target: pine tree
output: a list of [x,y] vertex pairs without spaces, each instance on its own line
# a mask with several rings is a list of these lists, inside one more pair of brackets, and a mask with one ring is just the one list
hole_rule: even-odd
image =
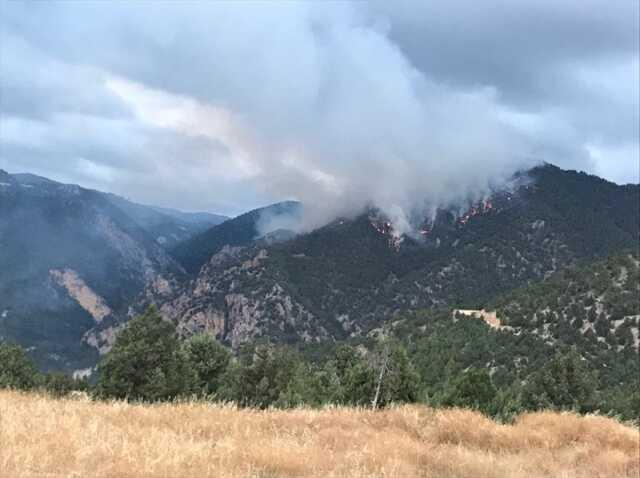
[[190,338],[182,344],[182,348],[184,355],[189,367],[195,375],[195,392],[200,395],[205,396],[210,396],[218,392],[222,382],[222,378],[228,367],[231,357],[231,352],[225,347],[208,334],[199,334]]
[[37,386],[40,380],[39,374],[33,361],[21,346],[0,342],[0,388],[11,388],[24,390],[28,390]]
[[497,391],[492,382],[489,372],[485,369],[481,369],[471,368],[460,375],[453,380],[445,392],[443,401],[443,405],[470,408],[476,409],[486,413],[490,413],[492,403],[496,397]]
[[381,407],[391,403],[411,403],[417,401],[419,386],[419,376],[409,358],[406,349],[398,343],[383,342],[374,353],[374,370],[378,372],[376,379],[376,390],[372,403],[373,408]]
[[523,391],[522,399],[525,407],[531,409],[551,408],[564,410],[589,411],[595,407],[597,383],[597,375],[589,369],[587,365],[574,347],[568,353],[557,355],[540,370],[529,377]]
[[155,308],[150,307],[145,313],[131,320],[118,337],[112,349],[98,366],[99,376],[97,391],[100,396],[104,397],[134,400],[152,401],[165,400],[191,393],[194,389],[195,375],[188,367],[186,358],[180,348],[174,325],[161,317]]

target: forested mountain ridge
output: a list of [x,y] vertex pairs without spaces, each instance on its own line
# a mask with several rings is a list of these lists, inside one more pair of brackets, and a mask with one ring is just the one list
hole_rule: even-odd
[[398,242],[386,219],[372,211],[351,220],[339,219],[326,226],[283,243],[268,245],[258,243],[223,248],[203,266],[198,276],[175,291],[171,300],[159,300],[162,311],[188,332],[208,330],[234,346],[261,336],[288,342],[304,341],[310,342],[359,336],[397,315],[411,310],[456,307],[478,308],[504,292],[542,279],[578,261],[589,261],[635,245],[638,238],[638,185],[619,186],[596,177],[544,165],[522,176],[514,188],[496,193],[459,214],[449,211],[439,211],[434,221],[425,220],[419,240],[406,236]]
[[594,354],[600,349],[620,350],[626,348],[638,350],[640,343],[638,328],[640,324],[640,262],[637,250],[619,254],[579,267],[566,268],[547,280],[507,294],[494,301],[489,307],[497,310],[497,316],[503,325],[537,334],[549,342],[559,341],[572,345],[577,344]]
[[516,177],[510,187],[455,210],[442,210],[419,226],[414,235],[397,236],[388,220],[378,211],[370,210],[352,219],[340,218],[314,231],[296,236],[276,226],[286,224],[287,215],[300,213],[299,203],[282,203],[251,212],[210,228],[172,249],[173,259],[141,223],[152,224],[156,213],[129,209],[105,194],[36,177],[20,178],[0,172],[0,262],[4,270],[0,278],[0,337],[30,347],[33,355],[47,367],[70,369],[95,365],[97,354],[106,352],[129,317],[154,302],[185,336],[204,329],[235,348],[259,338],[288,343],[314,343],[363,337],[399,316],[419,310],[442,310],[454,308],[483,308],[507,292],[544,279],[576,263],[585,263],[637,246],[639,186],[619,186],[596,177],[546,165]]
[[[139,204],[114,194],[95,191],[94,192],[102,195],[124,213],[151,236],[163,247],[167,249],[176,245],[211,227],[226,221],[228,217],[220,215],[207,213],[189,213],[167,208]],[[65,184],[32,174],[14,174],[10,176],[20,185],[35,191],[54,193],[62,189],[74,187],[84,189],[78,186]]]
[[409,314],[394,322],[391,330],[406,343],[413,343],[415,361],[430,370],[449,370],[453,375],[477,363],[485,364],[494,371],[496,382],[516,380],[536,371],[556,351],[573,347],[598,375],[602,388],[611,391],[617,389],[638,392],[640,371],[638,343],[640,320],[640,265],[638,250],[614,254],[604,259],[566,268],[543,280],[504,294],[488,303],[484,310],[442,311]]
[[212,256],[218,252],[225,246],[246,246],[265,234],[261,229],[261,223],[263,219],[294,216],[300,213],[300,204],[292,201],[286,201],[253,210],[214,226],[174,246],[170,251],[173,258],[182,265],[187,272],[193,276],[197,275],[203,265],[207,263]]
[[[19,343],[29,349],[40,365],[46,368],[76,369],[94,366],[100,349],[113,338],[94,334],[96,325],[117,324],[128,317],[129,308],[146,289],[160,296],[170,283],[179,279],[185,273],[167,254],[153,233],[120,206],[125,203],[140,212],[147,211],[148,218],[169,219],[168,215],[155,214],[149,207],[132,204],[122,198],[114,202],[114,196],[74,185],[63,184],[29,174],[12,175],[0,170],[0,339]],[[172,222],[176,229],[182,223]]]

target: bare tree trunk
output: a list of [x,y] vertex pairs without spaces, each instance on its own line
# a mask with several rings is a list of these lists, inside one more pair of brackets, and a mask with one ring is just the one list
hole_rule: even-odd
[[372,407],[374,410],[377,409],[381,388],[388,363],[389,357],[389,351],[387,346],[385,346],[384,351],[384,357],[380,372],[376,389],[375,395],[372,401]]

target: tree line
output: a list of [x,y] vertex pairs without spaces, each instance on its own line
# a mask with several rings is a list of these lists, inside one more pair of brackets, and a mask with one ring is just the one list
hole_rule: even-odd
[[498,385],[489,368],[468,367],[444,378],[428,377],[416,354],[412,355],[400,341],[389,338],[378,341],[372,348],[343,344],[314,360],[289,346],[265,344],[244,346],[236,355],[209,335],[196,335],[186,340],[180,340],[172,323],[164,320],[153,307],[131,321],[120,334],[112,349],[99,364],[96,383],[73,379],[60,373],[40,374],[26,352],[17,345],[0,343],[0,387],[27,390],[41,389],[61,397],[73,390],[84,390],[96,399],[119,399],[138,402],[154,402],[196,398],[202,400],[234,403],[241,407],[259,408],[308,406],[317,407],[329,404],[380,408],[395,403],[425,403],[432,406],[473,408],[493,417],[508,420],[522,411],[542,409],[570,410],[584,412],[599,410],[612,411],[627,419],[637,417],[640,410],[640,397],[622,407],[603,407],[597,392],[597,375],[574,348],[558,354],[524,380],[508,386]]

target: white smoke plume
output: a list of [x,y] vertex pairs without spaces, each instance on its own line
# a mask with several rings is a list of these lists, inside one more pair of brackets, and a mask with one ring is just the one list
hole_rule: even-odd
[[[464,91],[441,84],[414,68],[389,37],[387,25],[358,5],[342,4],[329,8],[306,4],[274,8],[270,3],[268,8],[258,7],[262,14],[245,19],[246,10],[237,6],[207,6],[200,22],[193,25],[194,34],[206,38],[209,58],[206,64],[207,77],[196,80],[211,84],[198,90],[202,97],[191,110],[192,125],[181,119],[177,125],[198,134],[208,134],[228,147],[235,168],[244,170],[251,183],[269,197],[298,199],[305,205],[302,230],[310,230],[337,217],[355,215],[371,205],[384,211],[399,233],[410,231],[412,216],[466,200],[481,198],[520,169],[534,165],[534,144],[501,105],[494,90],[483,86]],[[209,23],[211,9],[227,20]],[[154,116],[166,124],[168,114]],[[139,71],[128,69],[127,74],[135,78]]]
[[[398,233],[411,231],[411,216],[423,216],[436,208],[484,197],[491,188],[498,187],[517,170],[534,165],[539,156],[527,134],[500,104],[494,89],[482,87],[462,91],[437,82],[415,69],[389,38],[387,28],[351,4],[328,10],[306,5],[275,19],[271,9],[262,23],[245,23],[248,36],[260,40],[250,42],[259,49],[251,60],[236,64],[224,74],[230,79],[222,85],[236,101],[230,101],[227,107],[239,118],[234,138],[242,137],[245,150],[237,153],[254,166],[253,181],[271,197],[297,199],[305,205],[302,230],[312,229],[337,217],[354,215],[371,206],[381,209],[390,219]],[[213,58],[240,58],[234,41],[214,44]]]
[[[580,148],[548,140],[559,136],[539,118],[512,110],[502,102],[498,90],[486,85],[465,86],[448,84],[429,75],[428,67],[416,68],[393,40],[386,17],[366,2],[340,3],[227,3],[189,3],[189,9],[177,3],[110,4],[106,15],[101,4],[61,4],[63,11],[55,20],[61,22],[57,43],[68,61],[88,61],[105,74],[107,91],[124,101],[143,124],[162,131],[168,129],[190,140],[198,156],[190,162],[172,150],[167,160],[161,151],[152,150],[160,172],[169,162],[184,161],[183,175],[196,185],[208,172],[270,200],[296,199],[304,204],[304,215],[298,230],[310,230],[337,217],[350,217],[373,205],[387,214],[397,233],[410,232],[415,217],[431,216],[438,207],[446,207],[484,198],[492,189],[499,188],[516,172],[553,158],[559,150],[566,156],[581,154]],[[62,27],[68,23],[91,17],[86,28],[92,27],[105,44],[90,52]],[[216,145],[207,156],[201,137]],[[123,41],[133,50],[123,55]],[[540,145],[535,138],[548,138]]]

